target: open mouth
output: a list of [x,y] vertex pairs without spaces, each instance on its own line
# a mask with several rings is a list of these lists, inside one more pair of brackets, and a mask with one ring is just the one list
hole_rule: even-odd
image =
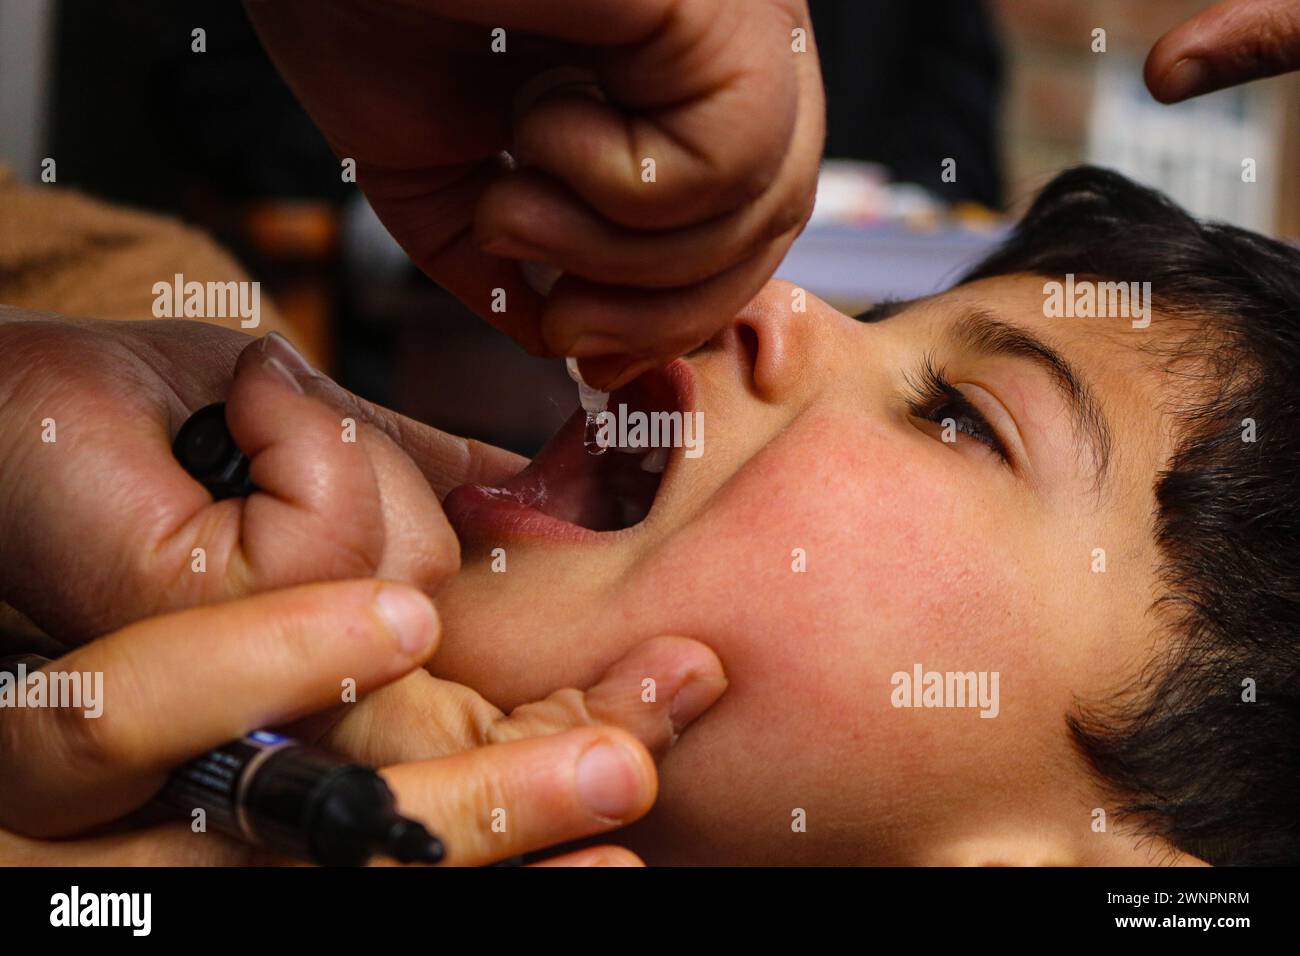
[[[457,529],[486,522],[496,530],[525,531],[564,536],[563,529],[613,533],[642,523],[652,510],[671,465],[673,448],[661,444],[647,445],[645,437],[657,433],[619,427],[619,422],[666,422],[674,412],[680,421],[690,391],[689,372],[680,360],[665,369],[650,371],[610,395],[605,429],[599,431],[588,423],[586,414],[579,408],[521,473],[496,486],[476,485],[454,489],[444,501],[444,508]],[[597,437],[611,444],[601,449]]]

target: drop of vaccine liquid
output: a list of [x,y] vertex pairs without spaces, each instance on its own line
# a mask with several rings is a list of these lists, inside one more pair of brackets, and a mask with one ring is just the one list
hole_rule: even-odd
[[599,441],[597,437],[599,426],[595,415],[589,412],[586,415],[584,434],[584,446],[588,454],[595,456],[603,455],[607,450]]

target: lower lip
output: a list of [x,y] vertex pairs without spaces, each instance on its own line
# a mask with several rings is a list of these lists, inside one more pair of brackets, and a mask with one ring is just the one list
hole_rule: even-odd
[[573,542],[592,542],[621,535],[622,531],[597,532],[553,517],[478,485],[463,485],[452,490],[443,501],[444,512],[461,541],[491,543],[506,539],[538,539]]

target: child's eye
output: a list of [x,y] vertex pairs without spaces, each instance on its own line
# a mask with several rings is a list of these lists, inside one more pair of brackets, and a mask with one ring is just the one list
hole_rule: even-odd
[[981,412],[945,377],[943,370],[934,366],[931,357],[927,356],[923,365],[919,382],[908,378],[913,394],[908,404],[911,414],[946,428],[949,419],[957,432],[973,438],[992,450],[1005,462],[1011,462],[1004,443]]
[[961,407],[959,403],[948,401],[922,416],[945,427],[951,422],[957,432],[968,435],[983,443],[995,451],[999,451],[1000,444],[996,435],[991,428],[977,412],[973,413]]

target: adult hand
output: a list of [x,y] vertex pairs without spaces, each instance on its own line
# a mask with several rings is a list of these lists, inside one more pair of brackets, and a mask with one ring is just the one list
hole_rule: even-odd
[[[340,0],[324,8],[315,0],[247,0],[248,13],[278,68],[339,156],[356,161],[357,181],[389,231],[426,273],[535,354],[579,356],[589,382],[612,388],[695,347],[728,321],[766,283],[811,213],[824,135],[823,95],[806,0],[354,0]],[[512,259],[543,264],[564,273],[546,298],[533,291]]]
[[305,586],[140,621],[91,642],[46,665],[45,670],[66,674],[101,675],[95,709],[49,706],[0,708],[0,828],[38,837],[64,836],[119,818],[157,794],[172,767],[258,727],[281,724],[339,703],[343,678],[355,679],[358,693],[381,686],[419,667],[434,651],[440,631],[432,602],[414,587],[368,580]]
[[1147,86],[1157,99],[1169,104],[1251,80],[1300,69],[1300,4],[1293,0],[1227,0],[1205,10],[1161,36],[1150,52],[1143,69]]
[[[72,708],[37,707],[0,709],[0,864],[187,865],[286,862],[214,832],[194,834],[186,821],[77,837],[147,803],[161,789],[170,768],[259,726],[278,725],[338,702],[343,680],[350,677],[363,692],[413,670],[435,650],[439,627],[432,604],[418,590],[387,582],[360,580],[300,587],[142,621],[87,645],[46,666],[47,671],[102,673],[103,700],[98,718]],[[636,648],[586,694],[568,690],[505,715],[465,688],[425,676],[418,713],[404,715],[420,729],[411,740],[391,727],[376,735],[376,713],[345,721],[332,733],[334,748],[361,760],[380,751],[436,750],[442,758],[384,768],[402,813],[423,821],[448,844],[450,863],[486,863],[608,831],[641,816],[655,800],[656,778],[651,751],[661,752],[726,689],[719,662],[707,647],[682,638],[658,638]],[[635,864],[635,857],[614,847],[595,847],[549,861],[566,864]]]
[[[199,323],[163,321],[128,323],[73,321],[0,307],[1,396],[0,437],[0,598],[30,617],[42,630],[75,644],[150,615],[299,583],[368,576],[404,581],[430,592],[458,568],[459,548],[435,494],[472,477],[517,472],[522,461],[509,453],[465,441],[367,404],[317,374],[278,335],[256,340],[234,331]],[[250,460],[253,480],[261,490],[249,498],[216,501],[179,466],[170,445],[182,421],[198,407],[225,398],[228,425]],[[346,416],[355,419],[355,442],[347,441]]]

